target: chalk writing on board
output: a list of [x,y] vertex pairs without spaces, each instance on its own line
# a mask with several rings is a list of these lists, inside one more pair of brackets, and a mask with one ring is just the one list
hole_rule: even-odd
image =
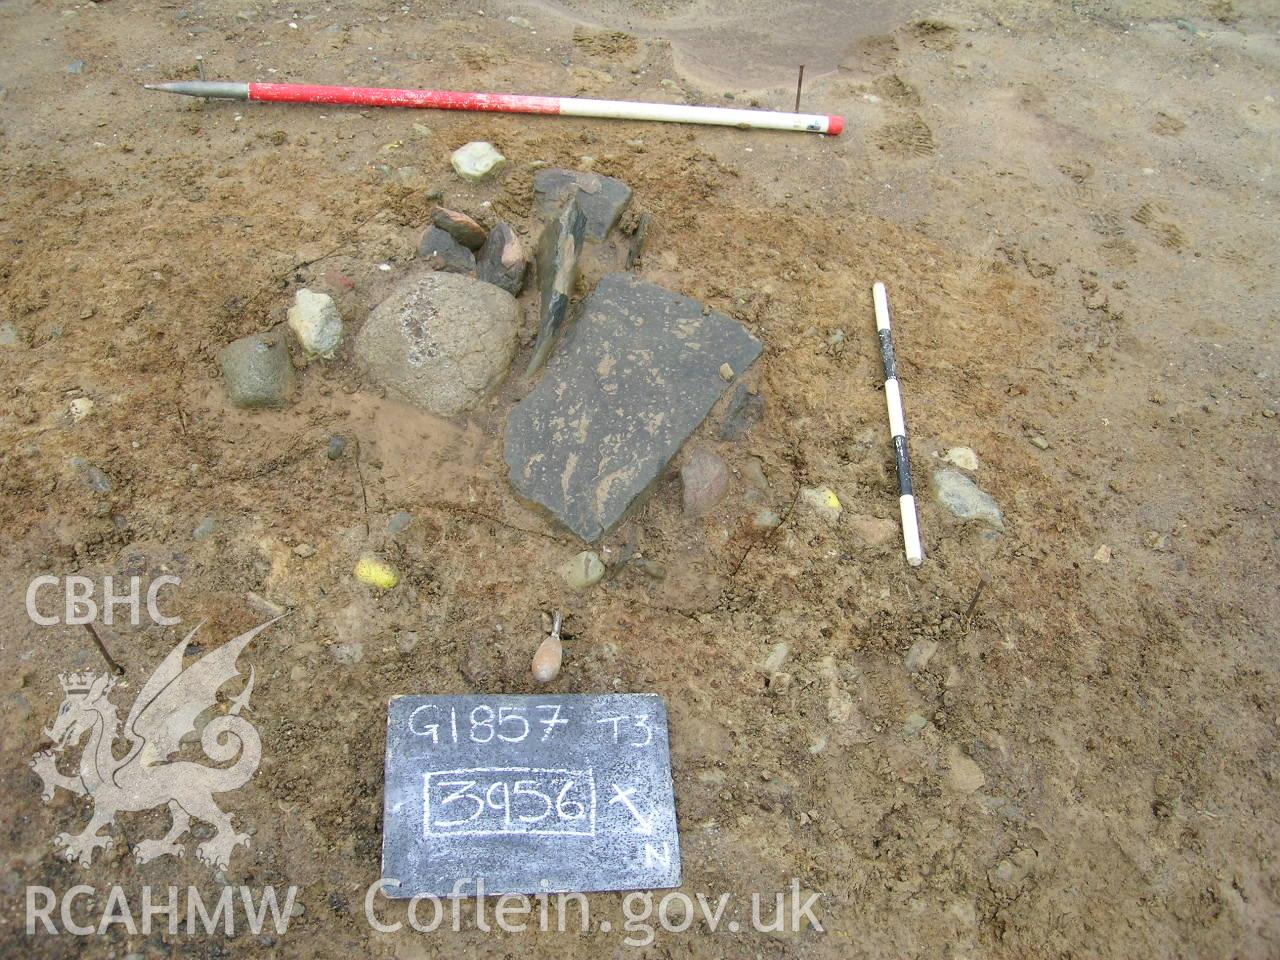
[[636,822],[632,832],[643,835],[653,835],[652,806],[647,816],[640,812],[633,797],[635,791],[634,787],[621,788],[616,784],[611,784],[614,796],[607,802],[611,804],[620,803],[632,816]]
[[538,703],[530,707],[506,705],[496,707],[483,703],[474,706],[460,716],[456,707],[445,708],[436,704],[428,703],[417,707],[409,717],[408,725],[410,733],[427,738],[433,745],[466,743],[485,744],[497,741],[505,743],[522,743],[534,733],[539,741],[548,741],[559,726],[568,726],[568,719],[561,716],[562,705],[558,703]]
[[481,836],[506,834],[594,836],[596,829],[596,794],[594,774],[591,769],[542,769],[523,767],[505,767],[431,771],[423,774],[423,835]]
[[624,715],[601,718],[595,722],[602,724],[611,724],[614,744],[621,744],[631,747],[645,747],[652,743],[653,737],[653,732],[647,715]]

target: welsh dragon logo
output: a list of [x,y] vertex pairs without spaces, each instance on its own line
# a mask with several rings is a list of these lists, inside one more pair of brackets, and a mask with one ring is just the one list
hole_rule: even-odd
[[[116,707],[108,699],[117,679],[106,674],[80,673],[60,677],[65,696],[52,725],[43,731],[56,745],[35,755],[30,765],[43,782],[43,802],[50,802],[59,788],[92,798],[94,809],[89,823],[80,834],[60,833],[54,840],[65,858],[90,867],[95,849],[111,847],[113,838],[100,832],[113,823],[117,813],[142,811],[166,804],[172,819],[170,829],[162,838],[141,840],[135,847],[135,858],[142,864],[164,855],[185,856],[181,841],[194,818],[214,826],[214,836],[197,846],[198,859],[215,869],[225,869],[237,845],[250,846],[250,836],[235,831],[230,816],[221,810],[212,795],[237,790],[253,776],[261,757],[261,742],[255,727],[241,715],[247,709],[255,678],[253,667],[242,690],[223,705],[217,695],[222,686],[240,674],[235,664],[241,652],[274,619],[238,636],[184,668],[182,662],[199,624],[172,650],[139,691],[121,729]],[[220,708],[199,733],[204,754],[219,767],[170,757],[179,751],[182,738],[195,731],[202,713]],[[77,774],[65,775],[57,767],[60,754],[84,742]],[[121,736],[129,744],[123,759],[117,759],[115,745]]]

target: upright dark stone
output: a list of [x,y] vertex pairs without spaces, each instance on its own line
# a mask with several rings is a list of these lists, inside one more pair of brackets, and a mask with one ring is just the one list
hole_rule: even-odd
[[575,196],[570,196],[557,216],[545,226],[540,237],[536,257],[537,279],[541,301],[539,330],[526,375],[531,375],[541,367],[549,354],[557,334],[564,324],[578,272],[586,219]]
[[527,264],[520,239],[507,223],[499,223],[491,232],[477,255],[477,278],[502,288],[514,296],[518,296],[524,285]]
[[525,497],[544,505],[584,541],[595,541],[610,530],[664,470],[687,436],[700,424],[727,386],[718,371],[723,363],[742,373],[763,350],[759,341],[734,320],[714,310],[704,315],[703,304],[621,272],[606,275],[582,304],[579,315],[537,386],[510,412],[506,427],[505,456],[513,486]]
[[423,262],[434,270],[462,274],[472,274],[475,270],[476,264],[475,257],[471,250],[457,242],[451,234],[439,227],[432,225],[425,230],[419,246],[418,253]]
[[566,198],[575,194],[586,218],[586,239],[597,242],[603,241],[616,225],[632,198],[632,189],[621,180],[593,173],[558,169],[545,169],[537,172],[534,178],[535,203],[544,219],[555,215]]

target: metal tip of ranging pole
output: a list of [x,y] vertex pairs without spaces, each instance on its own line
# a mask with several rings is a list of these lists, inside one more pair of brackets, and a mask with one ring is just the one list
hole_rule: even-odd
[[919,566],[924,561],[912,484],[905,423],[900,384],[898,379],[886,289],[883,283],[877,281],[873,286],[873,302],[885,376],[884,388],[900,488],[900,508],[906,559],[910,566]]
[[198,80],[150,84],[144,84],[144,89],[196,97],[246,100],[250,99],[249,83],[242,83]]
[[844,118],[838,115],[806,114],[787,112],[689,105],[490,93],[295,84],[222,82],[198,80],[143,85],[146,89],[189,96],[253,101],[434,109],[552,115],[684,123],[814,133],[837,136],[844,130]]

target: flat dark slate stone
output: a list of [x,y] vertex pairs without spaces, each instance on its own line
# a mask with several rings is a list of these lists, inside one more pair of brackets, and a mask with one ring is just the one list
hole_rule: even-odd
[[592,543],[613,528],[636,499],[648,489],[728,386],[718,372],[725,362],[740,374],[761,354],[762,344],[736,321],[715,310],[704,316],[701,303],[622,273],[607,274],[581,305],[579,314],[536,387],[510,413],[506,426],[505,455],[513,486],[523,496],[546,507],[582,539]]
[[481,882],[484,895],[667,888],[681,885],[681,864],[670,764],[666,710],[662,698],[653,694],[559,695],[402,696],[389,701],[385,765],[382,876],[387,897],[476,896]]
[[615,178],[594,173],[557,169],[546,169],[536,172],[534,179],[535,203],[544,220],[555,215],[565,199],[576,191],[579,203],[586,217],[586,238],[592,241],[603,241],[615,226],[632,199],[632,190],[626,183]]

